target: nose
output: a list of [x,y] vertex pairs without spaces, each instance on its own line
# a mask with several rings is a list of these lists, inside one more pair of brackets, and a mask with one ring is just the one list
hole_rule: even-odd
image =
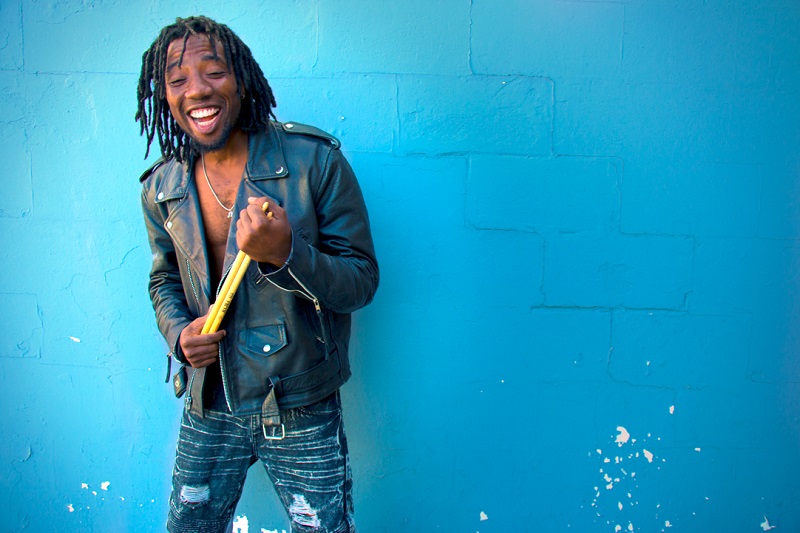
[[194,73],[188,76],[187,83],[186,97],[192,99],[201,99],[207,96],[211,93],[211,86],[205,78],[198,73]]

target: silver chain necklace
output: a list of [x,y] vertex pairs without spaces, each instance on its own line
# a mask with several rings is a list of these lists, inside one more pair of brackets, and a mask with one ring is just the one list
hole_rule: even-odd
[[226,218],[232,218],[233,214],[232,212],[235,205],[230,208],[228,208],[222,203],[211,184],[207,173],[204,158],[204,154],[201,155],[202,166],[205,178],[211,192],[214,197],[219,205],[228,213]]

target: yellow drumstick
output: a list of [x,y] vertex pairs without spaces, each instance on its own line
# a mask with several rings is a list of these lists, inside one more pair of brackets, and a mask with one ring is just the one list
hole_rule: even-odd
[[[246,253],[240,250],[237,255],[220,292],[219,297],[213,305],[201,333],[204,334],[213,333],[217,331],[226,313],[250,263],[251,259]],[[267,213],[269,205],[269,202],[265,202],[260,209],[267,214],[268,218],[273,218],[272,212]]]

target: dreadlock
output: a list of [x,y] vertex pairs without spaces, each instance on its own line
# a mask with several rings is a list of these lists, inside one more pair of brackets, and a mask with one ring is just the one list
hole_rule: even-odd
[[234,32],[225,25],[203,16],[184,18],[177,18],[175,23],[163,28],[158,37],[142,56],[142,67],[137,89],[138,105],[135,120],[140,122],[140,134],[147,136],[147,148],[145,159],[149,154],[151,145],[157,134],[162,156],[166,159],[174,157],[179,162],[187,160],[192,151],[191,140],[172,117],[166,98],[165,72],[168,47],[174,40],[181,39],[183,43],[181,62],[189,36],[205,35],[209,38],[212,49],[216,55],[216,42],[221,41],[229,71],[233,65],[233,72],[238,84],[245,92],[239,119],[239,127],[246,132],[265,130],[271,118],[276,119],[272,110],[276,105],[274,95],[262,71],[249,49]]

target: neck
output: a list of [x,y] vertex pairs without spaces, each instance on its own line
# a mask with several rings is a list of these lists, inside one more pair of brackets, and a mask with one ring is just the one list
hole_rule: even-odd
[[248,134],[238,129],[231,133],[226,144],[218,150],[204,153],[206,164],[216,167],[226,167],[234,165],[240,165],[247,160],[248,154]]

